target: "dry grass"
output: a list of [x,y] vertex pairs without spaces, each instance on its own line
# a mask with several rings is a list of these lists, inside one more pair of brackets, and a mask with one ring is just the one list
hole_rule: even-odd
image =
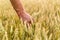
[[27,28],[28,27],[24,24],[23,23],[21,20],[22,19],[19,19],[16,13],[12,7],[10,1],[8,0],[0,0],[0,40],[60,40],[60,0],[22,0],[22,2],[27,12],[31,14],[29,15],[33,15],[31,16],[33,17],[35,21],[32,25]]

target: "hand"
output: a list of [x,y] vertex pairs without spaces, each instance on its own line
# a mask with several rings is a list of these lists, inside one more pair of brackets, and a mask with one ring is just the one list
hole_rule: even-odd
[[20,19],[21,17],[24,23],[26,21],[27,24],[31,24],[33,22],[33,18],[27,13],[26,12],[22,12],[20,15]]

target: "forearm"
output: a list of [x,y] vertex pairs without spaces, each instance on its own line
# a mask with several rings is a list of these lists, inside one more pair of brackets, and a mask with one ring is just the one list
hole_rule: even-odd
[[20,0],[10,0],[13,7],[17,13],[18,14],[22,13],[24,10],[24,9]]
[[31,16],[28,14],[27,13],[24,9],[22,5],[20,0],[10,0],[13,7],[17,13],[20,18],[22,18],[23,21],[27,21],[27,23],[31,23]]

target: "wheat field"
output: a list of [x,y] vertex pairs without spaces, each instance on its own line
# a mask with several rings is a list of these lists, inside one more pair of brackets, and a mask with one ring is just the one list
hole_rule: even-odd
[[0,0],[0,40],[60,40],[60,0],[21,0],[22,3],[25,9],[34,19],[34,23],[32,23],[28,28],[25,23],[22,23],[24,22],[20,19],[18,17],[10,2],[10,0]]

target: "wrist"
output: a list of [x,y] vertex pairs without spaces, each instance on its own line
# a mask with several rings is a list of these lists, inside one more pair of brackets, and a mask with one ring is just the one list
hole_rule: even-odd
[[23,16],[25,12],[23,11],[25,10],[18,10],[16,11],[18,16],[21,17]]

